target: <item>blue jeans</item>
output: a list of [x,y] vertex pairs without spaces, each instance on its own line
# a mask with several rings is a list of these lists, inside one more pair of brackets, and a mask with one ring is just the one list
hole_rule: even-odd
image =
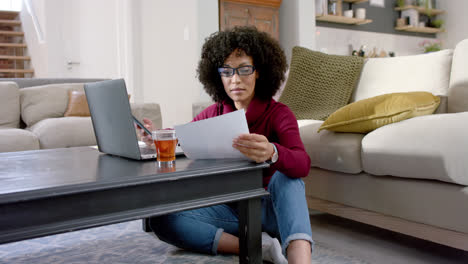
[[[217,249],[221,233],[225,232],[233,235],[238,236],[239,218],[237,210],[226,204],[222,204],[203,208],[179,212],[171,214],[150,218],[150,226],[155,234],[162,240],[177,247],[209,254],[217,254]],[[312,235],[307,204],[305,197],[305,186],[302,180],[290,178],[282,173],[277,171],[271,179],[267,189],[271,194],[269,196],[262,198],[262,231],[266,232],[282,241],[283,254],[285,254],[287,248],[290,242],[294,240],[307,240],[313,245]]]

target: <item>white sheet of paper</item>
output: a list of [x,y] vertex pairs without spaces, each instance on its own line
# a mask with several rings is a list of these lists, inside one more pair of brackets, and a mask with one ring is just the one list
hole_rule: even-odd
[[245,111],[242,109],[230,113],[207,119],[180,125],[174,126],[178,140],[186,156],[191,159],[221,159],[230,158],[249,159],[232,146],[233,139],[241,134],[249,133],[248,125],[246,120]]

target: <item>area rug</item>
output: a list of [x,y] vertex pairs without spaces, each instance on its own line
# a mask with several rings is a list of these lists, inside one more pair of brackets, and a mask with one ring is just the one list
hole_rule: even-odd
[[[179,249],[161,241],[149,233],[144,232],[140,221],[132,221],[117,224],[33,239],[0,245],[0,263],[5,264],[21,263],[48,264],[65,263],[69,264],[86,263],[106,264],[133,263],[150,263],[155,264],[164,263],[173,264],[200,263],[217,264],[238,263],[238,257],[231,255],[222,255],[212,256],[199,254]],[[357,264],[366,263],[337,250],[317,241],[314,249],[312,263],[335,264]]]

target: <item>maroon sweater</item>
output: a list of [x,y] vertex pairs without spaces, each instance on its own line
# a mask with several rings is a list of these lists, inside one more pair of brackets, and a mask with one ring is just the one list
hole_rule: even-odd
[[[263,101],[255,97],[249,105],[246,113],[246,117],[250,133],[254,133],[264,135],[272,143],[276,146],[279,157],[278,161],[270,166],[270,168],[264,170],[263,181],[263,186],[266,187],[275,171],[277,170],[292,178],[306,177],[309,172],[311,163],[310,158],[306,152],[300,137],[297,121],[294,115],[287,106],[272,99],[268,101]],[[222,103],[215,103],[207,108],[195,117],[193,121],[198,121],[238,110],[229,102]]]

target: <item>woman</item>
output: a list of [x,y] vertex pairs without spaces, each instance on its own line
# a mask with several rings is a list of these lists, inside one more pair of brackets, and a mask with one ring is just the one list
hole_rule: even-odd
[[[284,53],[279,44],[266,33],[260,32],[253,27],[237,27],[233,29],[215,33],[207,39],[202,49],[201,59],[198,66],[198,77],[207,92],[216,103],[201,112],[193,121],[209,118],[241,109],[245,109],[250,133],[241,135],[233,140],[233,147],[255,162],[271,162],[270,168],[264,172],[263,181],[264,187],[270,192],[270,196],[262,199],[262,252],[264,260],[276,263],[287,263],[284,253],[290,263],[310,263],[313,243],[303,181],[299,178],[307,176],[310,168],[310,159],[305,150],[300,137],[296,119],[288,107],[272,99],[284,79],[284,75],[287,65]],[[210,207],[187,211],[151,218],[150,223],[151,228],[160,239],[181,248],[212,254],[223,253],[239,254],[239,250],[237,209],[232,205],[217,205]],[[151,128],[150,120],[145,119],[146,125]]]

